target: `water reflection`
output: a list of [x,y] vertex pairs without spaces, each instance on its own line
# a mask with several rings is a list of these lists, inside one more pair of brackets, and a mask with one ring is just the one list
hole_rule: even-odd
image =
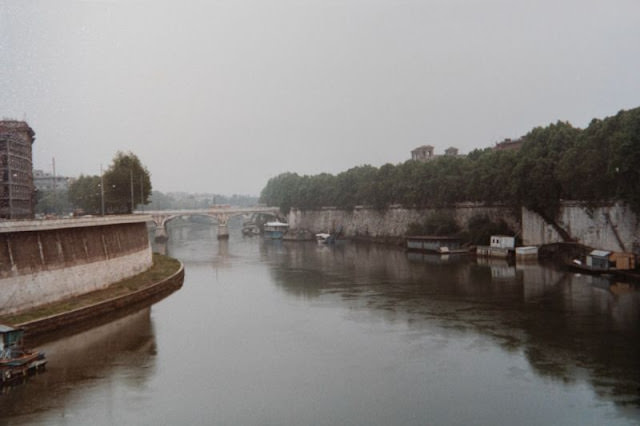
[[76,404],[84,405],[81,410],[91,412],[94,407],[87,407],[85,401],[86,394],[95,391],[94,385],[99,382],[102,394],[102,400],[98,400],[100,412],[111,418],[117,417],[104,402],[121,398],[119,394],[126,389],[142,389],[155,371],[156,346],[150,314],[151,308],[148,307],[127,316],[80,333],[57,340],[39,347],[47,353],[48,367],[44,373],[31,377],[27,383],[12,388],[0,398],[0,412],[4,418],[13,418],[16,424],[34,424],[44,420],[40,419],[40,414],[46,412],[45,419],[58,418],[62,419],[75,409]]
[[337,298],[350,309],[375,311],[388,321],[402,321],[415,328],[436,324],[441,328],[471,331],[489,336],[507,351],[523,351],[530,364],[539,375],[566,383],[587,379],[599,395],[622,405],[640,406],[640,296],[637,288],[610,282],[603,277],[583,276],[536,264],[510,265],[505,261],[477,260],[467,257],[442,257],[438,255],[406,254],[402,251],[368,245],[352,244],[340,247],[319,247],[312,244],[289,246],[285,243],[265,244],[261,248],[262,259],[275,265],[271,270],[276,283],[289,293],[307,298]]

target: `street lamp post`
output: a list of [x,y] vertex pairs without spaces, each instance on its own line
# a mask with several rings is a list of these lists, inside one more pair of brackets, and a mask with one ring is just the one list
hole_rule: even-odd
[[9,189],[8,193],[9,199],[9,219],[13,219],[13,185],[12,178],[11,161],[9,145],[7,141],[6,146],[7,169],[8,175],[8,183]]
[[140,200],[142,211],[144,211],[144,195],[143,180],[143,176],[141,173],[140,180]]
[[102,163],[100,166],[101,176],[101,181],[100,185],[101,191],[101,215],[104,216],[105,212],[104,192],[104,175],[102,167]]
[[133,176],[133,171],[134,170],[130,169],[130,183],[131,201],[131,213],[133,213],[134,209],[134,195]]

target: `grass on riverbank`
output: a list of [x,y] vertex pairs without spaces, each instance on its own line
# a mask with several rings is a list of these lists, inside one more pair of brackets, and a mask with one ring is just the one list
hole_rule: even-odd
[[153,256],[153,264],[151,268],[144,272],[134,276],[115,283],[104,289],[95,291],[78,296],[45,305],[20,313],[2,316],[0,316],[0,324],[19,324],[35,320],[91,305],[106,300],[127,294],[150,286],[170,276],[179,270],[180,266],[180,262],[170,257],[154,253]]

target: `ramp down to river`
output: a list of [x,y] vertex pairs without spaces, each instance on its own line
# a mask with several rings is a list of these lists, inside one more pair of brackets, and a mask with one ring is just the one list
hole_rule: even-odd
[[21,312],[36,307],[105,288],[111,284],[145,271],[152,266],[152,255],[146,224],[150,218],[142,215],[115,216],[52,220],[33,220],[0,222],[0,316]]

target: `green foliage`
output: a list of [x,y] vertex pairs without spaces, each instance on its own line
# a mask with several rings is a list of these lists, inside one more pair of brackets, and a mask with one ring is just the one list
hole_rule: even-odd
[[451,215],[451,214],[445,211],[436,211],[428,216],[422,224],[416,223],[412,223],[408,226],[407,235],[419,235],[442,236],[449,236],[454,235],[460,232],[460,228]]
[[[130,213],[139,204],[148,204],[152,188],[148,170],[143,166],[137,156],[131,153],[118,152],[114,158],[113,162],[102,178],[98,176],[88,176],[82,175],[70,185],[68,194],[69,200],[75,209],[83,209],[86,214],[101,214],[103,199],[105,207],[105,213],[111,214],[116,213]],[[102,185],[104,181],[104,195],[102,191]]]
[[552,219],[556,217],[560,207],[560,200],[570,195],[564,191],[558,176],[558,166],[561,162],[563,155],[575,145],[580,131],[565,122],[558,122],[545,128],[536,128],[523,137],[524,143],[518,154],[512,176],[516,200],[518,204],[538,213],[547,218]]
[[254,206],[258,203],[258,198],[254,196],[250,196],[235,194],[230,196],[210,193],[199,193],[195,194],[183,192],[177,192],[165,193],[154,190],[150,197],[150,201],[145,210],[165,210],[188,209],[205,209],[213,207],[217,205],[228,205],[245,207]]
[[104,174],[105,194],[105,210],[109,213],[131,213],[136,206],[140,204],[148,204],[150,195],[152,190],[150,174],[146,168],[142,164],[136,155],[130,152],[128,153],[118,152],[114,158],[112,164]]
[[498,203],[514,203],[514,185],[513,181],[514,171],[517,161],[517,151],[495,151],[491,149],[475,150],[467,156],[468,166],[468,171],[465,178],[466,190],[466,201],[484,202],[489,204]]
[[487,215],[478,215],[472,217],[467,225],[468,229],[468,241],[473,244],[478,245],[488,245],[490,241],[490,237],[493,235],[513,235],[514,233],[504,221],[494,222],[491,221]]
[[88,176],[82,175],[70,184],[68,192],[68,197],[70,202],[75,209],[81,209],[87,214],[101,214],[101,180],[99,176]]
[[299,193],[303,183],[301,177],[294,173],[284,173],[270,179],[265,187],[261,192],[260,201],[266,203],[271,206],[279,206],[283,213],[287,214],[293,204],[300,204]]
[[67,190],[39,190],[37,194],[35,210],[35,214],[53,214],[60,215],[68,213],[71,213],[72,209]]
[[261,201],[287,211],[292,207],[312,209],[328,205],[348,210],[359,204],[383,210],[396,203],[408,208],[445,208],[459,202],[471,201],[506,205],[515,208],[525,206],[553,222],[559,211],[561,200],[581,200],[595,205],[604,201],[620,200],[627,203],[636,213],[640,213],[640,115],[640,107],[602,120],[593,120],[587,128],[582,130],[560,121],[545,127],[537,127],[522,137],[523,145],[519,151],[476,150],[463,157],[444,156],[425,162],[408,161],[399,165],[386,164],[379,168],[367,165],[352,168],[335,176],[327,174],[312,176],[300,176],[294,173],[285,173],[270,179],[261,194]]

